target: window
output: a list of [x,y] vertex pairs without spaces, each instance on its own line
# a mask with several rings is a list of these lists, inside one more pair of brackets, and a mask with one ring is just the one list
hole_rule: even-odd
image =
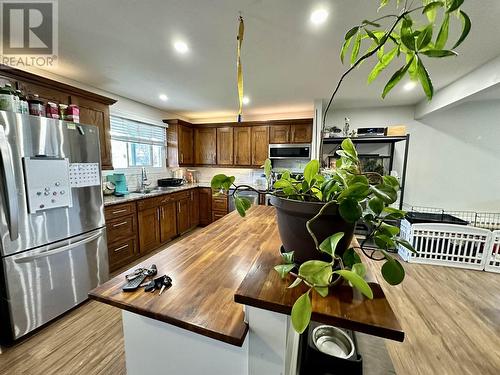
[[111,116],[111,127],[112,159],[114,168],[146,167],[161,168],[165,166],[166,136],[166,129],[161,126],[153,125],[131,120],[116,116]]

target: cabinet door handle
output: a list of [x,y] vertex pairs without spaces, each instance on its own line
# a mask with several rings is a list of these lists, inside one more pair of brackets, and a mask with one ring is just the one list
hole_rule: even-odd
[[129,221],[125,221],[117,224],[113,224],[112,227],[114,228],[122,226],[127,224],[128,222]]
[[185,162],[184,161],[184,159],[182,151],[180,155],[181,163]]
[[126,209],[120,209],[122,210],[117,210],[112,212],[112,214],[117,214],[127,212],[129,211]]
[[127,245],[124,245],[120,247],[113,250],[113,252],[117,253],[118,252],[129,247],[129,244],[125,244]]
[[177,203],[178,209],[178,213],[182,212],[181,211],[180,204],[180,202]]

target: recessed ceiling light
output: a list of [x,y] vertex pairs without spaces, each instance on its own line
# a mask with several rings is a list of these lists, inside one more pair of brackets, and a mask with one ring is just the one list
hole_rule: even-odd
[[418,84],[414,81],[411,81],[407,83],[404,86],[404,90],[406,91],[410,91],[414,89],[417,85]]
[[176,51],[182,54],[187,53],[189,49],[188,46],[185,42],[181,41],[176,41],[174,44],[174,49],[175,47]]
[[311,14],[310,19],[310,20],[313,24],[318,25],[322,24],[323,23],[327,20],[329,14],[327,10],[322,8],[314,10]]
[[250,103],[250,98],[248,96],[244,96],[242,100],[243,104],[246,105]]
[[160,94],[159,97],[159,99],[163,101],[167,101],[168,99],[167,95],[163,94]]

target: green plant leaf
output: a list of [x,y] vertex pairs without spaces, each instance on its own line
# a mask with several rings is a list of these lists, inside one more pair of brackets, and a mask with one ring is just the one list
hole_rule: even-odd
[[314,287],[314,290],[324,298],[328,296],[329,290],[329,288],[327,287]]
[[468,15],[464,12],[460,10],[459,15],[460,18],[462,22],[462,32],[460,37],[458,40],[452,48],[453,49],[457,48],[467,37],[471,30],[471,21]]
[[352,28],[345,34],[345,39],[346,41],[350,39],[357,33],[359,32],[360,26],[356,26]]
[[339,232],[332,235],[324,240],[319,246],[320,250],[328,254],[333,257],[335,253],[336,248],[340,240],[343,238],[344,234],[343,232]]
[[388,175],[382,177],[384,184],[388,185],[392,187],[397,191],[400,187],[398,179],[396,177]]
[[384,202],[387,204],[391,204],[395,202],[397,199],[397,193],[395,189],[390,186],[386,185],[378,184],[380,185],[372,186],[370,187],[373,193]]
[[448,13],[446,13],[443,20],[440,30],[437,37],[435,45],[435,49],[439,50],[443,50],[445,46],[448,39],[449,29],[449,17],[450,17]]
[[464,0],[452,0],[448,9],[447,8],[447,13],[451,13],[461,7],[464,2]]
[[353,223],[357,221],[362,215],[362,209],[357,201],[349,198],[342,201],[339,205],[339,212],[342,217],[348,222]]
[[390,79],[386,85],[383,91],[382,98],[385,98],[390,91],[399,83],[408,70],[413,61],[413,57],[408,63],[397,71]]
[[406,212],[402,210],[396,209],[392,207],[385,207],[383,210],[383,212],[387,214],[384,218],[385,219],[389,220],[402,219],[406,216]]
[[440,58],[452,56],[456,56],[459,54],[458,53],[452,50],[428,50],[426,51],[420,52],[428,57],[435,58]]
[[344,41],[341,51],[340,58],[343,65],[344,63],[345,55],[347,51],[350,46],[352,39],[352,37]]
[[391,257],[382,265],[381,271],[382,275],[387,282],[391,285],[398,285],[403,281],[405,276],[405,272],[403,267],[398,260]]
[[380,24],[370,21],[365,19],[365,20],[362,21],[362,24],[365,25],[369,25],[374,27],[378,27],[377,28],[381,26]]
[[331,263],[326,262],[317,260],[310,260],[312,261],[307,261],[302,264],[299,269],[299,275],[307,279],[307,281],[314,285],[324,286],[329,284],[329,280],[332,273],[332,268]]
[[419,35],[417,39],[417,48],[419,51],[427,47],[431,41],[432,39],[433,29],[433,25],[432,23],[425,27]]
[[309,324],[312,312],[312,306],[309,295],[310,290],[299,297],[294,304],[292,308],[291,314],[291,318],[292,324],[296,332],[303,333]]
[[378,215],[382,212],[384,208],[384,204],[382,200],[381,199],[377,197],[372,197],[368,202],[369,208],[377,215]]
[[389,0],[381,0],[380,3],[380,7],[379,5],[378,11],[382,9],[384,7],[389,3]]
[[302,279],[298,278],[296,278],[293,283],[288,286],[287,288],[290,289],[297,287],[302,281]]
[[340,201],[344,199],[348,198],[360,201],[362,199],[366,198],[370,193],[369,185],[361,182],[357,182],[344,189],[338,197],[339,202]]
[[285,264],[293,264],[294,251],[289,252],[283,253],[281,254],[282,260]]
[[348,248],[344,253],[342,258],[345,266],[349,268],[352,268],[354,264],[359,263],[361,263],[361,259],[358,254],[353,248]]
[[435,13],[437,9],[437,8],[442,7],[445,5],[442,1],[433,1],[425,6],[422,12],[422,14],[428,14],[434,12],[433,18],[428,20],[431,22],[434,22],[435,18]]
[[345,270],[334,271],[334,273],[338,274],[348,281],[365,296],[370,299],[373,299],[373,292],[367,282],[361,277],[353,271]]
[[355,40],[354,41],[353,48],[351,54],[351,65],[354,65],[359,55],[360,48],[361,44],[362,37],[361,33],[358,33]]
[[222,188],[224,182],[227,181],[228,178],[229,177],[223,174],[218,174],[214,176],[213,175],[211,182],[211,188],[217,190]]
[[411,243],[410,243],[404,239],[400,238],[396,238],[395,240],[396,242],[404,247],[413,253],[417,253],[417,252],[414,247],[413,247]]
[[374,240],[376,244],[379,248],[384,250],[389,249],[395,248],[395,244],[394,240],[390,237],[384,234],[377,234],[374,236]]
[[284,264],[280,265],[276,265],[274,268],[279,274],[281,278],[284,278],[295,266],[292,264]]
[[381,223],[378,231],[383,233],[391,237],[394,236],[398,235],[400,233],[400,229],[397,227],[383,222]]
[[234,196],[234,199],[235,207],[237,211],[241,217],[245,217],[246,215],[246,211],[243,203],[240,197]]
[[415,39],[414,35],[411,29],[412,23],[411,19],[407,15],[403,20],[401,28],[401,40],[404,46],[409,49],[409,50],[414,51],[416,50]]
[[424,65],[423,64],[422,60],[419,60],[417,69],[418,75],[419,80],[428,100],[431,100],[433,96],[434,90],[432,82],[428,73]]
[[358,154],[357,153],[356,149],[351,139],[349,138],[347,138],[342,141],[341,146],[342,150],[344,151],[350,156],[354,159],[357,159]]
[[364,264],[362,263],[355,263],[352,267],[352,271],[361,277],[364,278],[366,274],[366,268]]
[[277,181],[273,185],[275,189],[282,189],[287,187],[291,187],[292,185],[292,183],[288,180],[281,179]]
[[320,166],[319,161],[315,159],[314,159],[307,163],[305,167],[304,172],[304,179],[310,186],[311,181],[313,180],[314,176],[318,174]]
[[366,33],[376,44],[377,47],[379,42],[379,41],[376,35],[370,30],[366,28],[364,28],[364,29]]
[[272,168],[272,164],[270,159],[266,159],[263,166],[264,168],[264,172],[267,180],[268,179],[271,177]]
[[384,55],[382,57],[371,72],[368,77],[368,84],[372,83],[379,75],[392,61],[397,54],[398,52],[398,47],[394,47],[391,51]]

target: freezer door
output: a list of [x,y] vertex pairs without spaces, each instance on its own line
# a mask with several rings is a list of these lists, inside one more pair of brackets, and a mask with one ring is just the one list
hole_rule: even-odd
[[[96,126],[74,124],[57,120],[0,111],[0,238],[1,242],[0,255],[4,256],[28,250],[103,227],[104,223],[104,210],[101,186],[99,136],[98,130]],[[95,179],[84,179],[78,184],[73,184],[69,190],[60,188],[61,163],[68,162],[70,177],[81,169],[85,178],[88,168],[93,168]],[[38,191],[43,196],[47,191],[51,198],[54,193],[54,202],[41,207],[40,203],[34,204]],[[67,205],[61,204],[59,198],[66,197],[71,193],[71,199],[66,199]]]
[[108,279],[108,264],[105,229],[100,229],[79,236],[37,249],[9,256],[2,259],[3,272],[6,283],[6,287],[1,298],[4,309],[7,308],[10,318],[12,338],[16,339],[60,315],[71,308],[87,299],[87,295],[89,291]]

